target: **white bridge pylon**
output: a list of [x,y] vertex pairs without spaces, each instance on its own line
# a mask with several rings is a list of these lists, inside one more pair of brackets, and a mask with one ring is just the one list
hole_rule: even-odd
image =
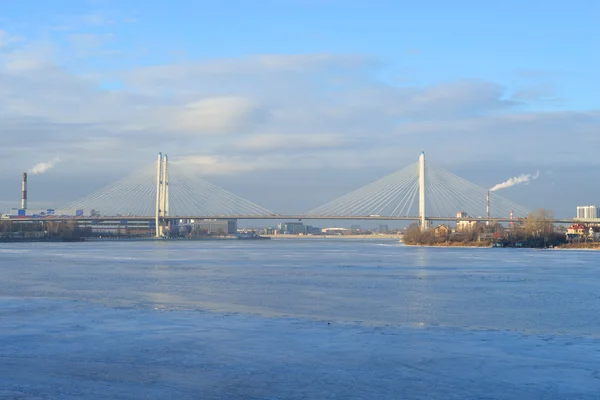
[[419,215],[422,232],[427,229],[426,218],[426,199],[425,188],[426,190],[425,181],[425,155],[423,151],[419,158]]
[[417,217],[423,230],[427,228],[427,219],[437,217],[453,217],[462,212],[473,218],[496,218],[525,217],[529,211],[525,208],[497,194],[457,176],[447,170],[432,165],[425,160],[425,154],[421,153],[419,161],[316,208],[306,214],[307,220],[312,216],[337,216],[360,217],[372,216],[383,217]]
[[168,157],[165,153],[164,157],[161,152],[159,153],[157,163],[157,172],[156,195],[155,222],[155,227],[156,237],[160,237],[164,236],[165,226],[164,228],[165,217],[169,216],[169,198],[168,175]]

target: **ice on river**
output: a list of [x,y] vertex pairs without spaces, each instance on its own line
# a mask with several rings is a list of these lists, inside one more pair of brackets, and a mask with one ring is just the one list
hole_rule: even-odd
[[15,244],[0,246],[0,398],[80,399],[85,398],[320,399],[597,399],[600,392],[600,253],[571,251],[411,248],[392,242],[341,240],[230,242],[121,242],[54,244]]

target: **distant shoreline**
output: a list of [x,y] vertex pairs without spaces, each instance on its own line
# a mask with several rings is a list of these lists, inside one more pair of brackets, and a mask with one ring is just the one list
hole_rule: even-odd
[[487,241],[471,241],[467,242],[455,241],[446,241],[442,242],[438,242],[425,244],[417,243],[404,243],[408,246],[429,247],[446,247],[450,248],[455,247],[484,248],[492,248],[493,244]]
[[595,242],[593,243],[571,243],[565,244],[555,247],[555,249],[562,250],[587,250],[600,251],[600,242]]
[[442,245],[436,245],[414,244],[408,244],[404,243],[406,246],[411,247],[416,247],[437,248],[457,248],[490,249],[495,247],[488,245],[483,246],[473,245],[450,245],[446,244]]
[[403,236],[396,234],[367,235],[298,235],[280,234],[275,235],[262,235],[260,236],[268,237],[272,239],[371,239],[375,240],[379,239],[400,240]]
[[245,241],[266,240],[271,239],[265,236],[249,237],[238,237],[228,236],[224,237],[216,236],[208,236],[206,237],[201,237],[185,238],[181,237],[177,238],[136,237],[102,237],[80,238],[24,238],[0,239],[0,244],[5,243],[61,243],[84,242],[92,243],[103,242],[159,242],[182,241],[214,241],[237,240]]
[[566,251],[573,250],[600,251],[600,243],[594,244],[565,244],[553,247],[544,248],[534,247],[496,247],[487,243],[479,245],[472,243],[479,243],[477,242],[472,242],[465,244],[458,242],[454,244],[450,244],[446,243],[434,244],[409,244],[405,243],[406,246],[416,247],[443,248],[473,248],[490,249],[494,248],[503,249],[530,249],[553,250],[561,250]]

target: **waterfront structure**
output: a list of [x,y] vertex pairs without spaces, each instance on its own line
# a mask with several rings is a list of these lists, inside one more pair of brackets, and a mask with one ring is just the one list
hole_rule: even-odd
[[471,230],[475,229],[477,227],[478,221],[476,220],[464,220],[470,218],[468,214],[464,211],[459,211],[456,216],[457,220],[457,231],[459,232]]
[[451,230],[446,225],[442,224],[435,228],[434,234],[435,233],[435,238],[446,237],[451,233]]
[[267,227],[259,231],[262,233],[260,234],[271,235],[276,235],[278,232],[277,227]]
[[588,236],[594,241],[600,241],[600,227],[594,226],[590,226],[588,230]]
[[600,241],[600,227],[596,226],[590,226],[580,223],[576,223],[567,228],[566,235],[567,240],[581,240]]
[[306,227],[302,222],[283,222],[278,225],[278,229],[280,233],[287,234],[307,234]]
[[308,225],[306,225],[306,234],[321,234],[321,228]]
[[349,234],[349,230],[350,229],[333,227],[334,228],[324,228],[322,229],[322,233],[326,235],[344,235]]
[[590,205],[586,206],[578,206],[577,209],[577,218],[580,219],[591,219],[600,218],[600,210],[597,206],[593,205]]
[[312,234],[317,234],[321,233],[321,228],[315,227],[309,225],[305,225],[301,222],[283,222],[278,224],[277,229],[273,228],[268,228],[267,233],[269,229],[274,233],[287,234],[297,235]]
[[209,234],[237,234],[237,220],[219,220],[213,219],[211,220],[195,220],[193,224],[194,231],[198,232],[203,231]]
[[89,228],[92,233],[102,236],[105,235],[109,236],[113,235],[120,236],[128,236],[132,235],[139,236],[147,236],[152,235],[154,228],[153,222],[132,220],[125,219],[118,221],[104,221],[92,220],[88,221],[84,219],[77,222],[77,226],[83,229]]
[[33,218],[54,217],[91,217],[96,215],[95,210],[73,209],[36,209],[12,208],[8,214],[12,217],[29,217]]

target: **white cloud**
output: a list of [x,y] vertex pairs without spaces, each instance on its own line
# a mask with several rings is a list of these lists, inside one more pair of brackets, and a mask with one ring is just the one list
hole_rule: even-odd
[[55,61],[54,56],[56,47],[52,42],[46,41],[32,43],[24,42],[22,46],[18,47],[12,47],[5,51],[0,53],[0,72],[3,70],[12,73],[18,73],[31,74],[33,71],[52,67]]
[[259,134],[242,138],[233,145],[240,150],[261,151],[311,149],[322,149],[338,147],[346,142],[341,135],[313,134]]
[[6,48],[12,45],[20,42],[24,40],[25,39],[19,36],[9,35],[8,32],[4,31],[5,30],[0,29],[0,51],[4,48]]
[[115,35],[111,33],[107,33],[105,34],[75,34],[69,35],[67,39],[71,46],[72,51],[79,57],[85,57],[96,56],[106,54],[114,54],[116,52],[105,49],[106,45],[115,39]]
[[170,131],[190,133],[225,133],[233,131],[237,129],[247,129],[258,122],[260,118],[260,110],[257,104],[246,98],[238,96],[225,96],[221,97],[214,97],[202,99],[186,105],[182,107],[176,107],[172,119],[167,127]]
[[[36,161],[22,157],[52,157],[58,150],[68,158],[69,165],[105,163],[105,168],[133,168],[151,161],[158,150],[201,166],[207,174],[231,174],[288,167],[299,168],[372,167],[399,168],[411,162],[422,149],[445,162],[547,160],[550,154],[556,162],[566,162],[574,156],[589,163],[598,163],[592,148],[600,145],[597,128],[600,123],[600,111],[526,112],[519,108],[524,101],[535,101],[535,96],[512,98],[507,89],[496,83],[467,80],[423,87],[390,85],[373,78],[372,69],[378,63],[371,58],[357,55],[314,54],[292,55],[261,55],[141,68],[115,72],[89,71],[84,74],[71,73],[58,59],[55,43],[20,43],[0,53],[0,120],[5,157],[0,160],[0,167],[10,171],[17,160],[31,165]],[[122,88],[109,91],[98,89],[105,80],[117,80]],[[563,145],[566,137],[573,143],[586,143],[585,147],[571,150]],[[95,47],[97,39],[83,37],[81,45]]]
[[182,167],[192,168],[201,175],[206,175],[210,176],[219,175],[227,175],[272,168],[274,166],[258,160],[245,160],[239,157],[229,158],[231,157],[223,157],[200,155],[177,157],[170,160],[171,163]]

